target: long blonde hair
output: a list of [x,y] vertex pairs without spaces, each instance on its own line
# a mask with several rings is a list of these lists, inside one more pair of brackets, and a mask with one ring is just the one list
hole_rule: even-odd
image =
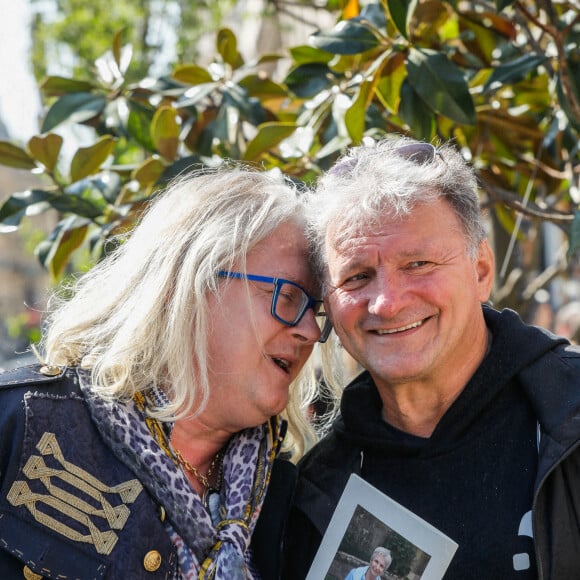
[[[53,365],[78,366],[90,370],[95,391],[102,396],[122,400],[156,385],[165,390],[172,403],[154,414],[163,421],[200,413],[210,394],[207,363],[208,293],[219,293],[217,271],[230,269],[235,262],[244,273],[247,253],[283,223],[305,224],[304,204],[295,187],[280,175],[258,171],[247,167],[231,165],[221,169],[199,171],[175,181],[154,199],[137,227],[110,255],[79,279],[72,288],[72,299],[63,299],[56,293],[51,300],[42,347],[46,362]],[[315,391],[313,366],[310,362],[291,387],[288,411],[290,440],[294,453],[299,454],[312,443],[312,430],[305,416],[304,407]]]

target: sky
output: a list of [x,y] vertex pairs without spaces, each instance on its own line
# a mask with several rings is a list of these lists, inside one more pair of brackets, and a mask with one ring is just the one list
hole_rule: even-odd
[[29,29],[29,23],[31,15],[27,0],[0,0],[0,118],[8,130],[11,139],[23,143],[31,136],[38,132],[38,116],[40,108],[40,101],[37,86],[34,79],[28,57],[31,43]]

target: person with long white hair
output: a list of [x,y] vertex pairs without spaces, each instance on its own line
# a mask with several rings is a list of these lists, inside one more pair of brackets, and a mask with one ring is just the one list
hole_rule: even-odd
[[[178,179],[156,196],[134,230],[111,253],[50,303],[38,352],[42,363],[0,374],[0,568],[3,577],[52,578],[197,578],[226,579],[270,577],[281,544],[272,530],[285,511],[276,502],[268,513],[264,500],[281,453],[291,458],[312,441],[304,407],[313,394],[315,372],[307,362],[316,342],[325,339],[330,327],[318,323],[321,289],[311,264],[302,194],[283,176],[232,164],[224,169],[199,171]],[[262,542],[271,537],[272,546],[253,546],[252,540],[261,512]]]

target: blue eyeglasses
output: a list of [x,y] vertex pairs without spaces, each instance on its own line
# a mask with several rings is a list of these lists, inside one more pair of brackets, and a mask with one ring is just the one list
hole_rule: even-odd
[[318,342],[325,343],[333,327],[323,308],[323,301],[312,298],[301,286],[287,279],[262,276],[229,271],[219,271],[217,277],[239,279],[274,284],[274,290],[272,296],[270,312],[275,319],[284,324],[291,327],[297,325],[309,308],[312,308],[321,331],[321,335]]

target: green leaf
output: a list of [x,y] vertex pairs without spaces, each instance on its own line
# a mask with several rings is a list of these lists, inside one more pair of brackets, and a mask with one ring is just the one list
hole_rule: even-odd
[[246,91],[240,85],[232,84],[227,84],[222,93],[224,105],[233,107],[238,110],[243,118],[256,126],[265,121],[265,112],[259,100],[254,97],[249,98]]
[[287,57],[284,55],[275,54],[269,53],[271,54],[264,54],[257,57],[257,60],[254,61],[255,65],[259,65],[277,62],[282,59]]
[[80,180],[87,176],[97,172],[112,152],[115,145],[114,139],[110,136],[104,136],[92,146],[83,148],[79,148],[73,157],[70,170],[71,180],[75,182]]
[[52,133],[50,133],[45,136],[33,136],[28,143],[28,149],[35,159],[42,163],[49,172],[53,171],[56,165],[63,143],[63,138],[59,135]]
[[295,123],[279,123],[272,122],[268,123],[264,123],[258,127],[258,132],[248,145],[245,153],[243,159],[247,161],[254,161],[263,153],[272,150],[278,144],[293,133],[297,127]]
[[395,114],[399,107],[401,87],[407,76],[407,71],[405,65],[405,58],[403,53],[397,52],[390,57],[382,70],[382,74],[376,88],[376,95],[385,108]]
[[284,80],[289,89],[299,98],[307,98],[314,97],[325,89],[331,86],[332,82],[330,76],[330,72],[327,66],[323,64],[313,64],[302,65],[292,70]]
[[571,257],[580,249],[580,210],[575,211],[570,234],[570,239],[568,252],[568,256]]
[[0,222],[2,225],[0,232],[5,232],[16,230],[22,219],[26,214],[27,208],[31,207],[36,204],[41,203],[45,201],[47,193],[41,190],[27,190],[29,191],[15,193],[8,197],[0,207]]
[[[361,22],[366,21],[372,24],[377,29],[382,30],[386,29],[387,21],[385,9],[381,3],[377,2],[370,2],[365,5],[360,12],[360,14],[351,20]],[[408,0],[401,0],[404,2]]]
[[25,150],[7,141],[0,141],[0,164],[13,168],[31,170],[37,167],[34,161]]
[[495,3],[497,11],[500,12],[505,8],[515,3],[515,0],[495,0]]
[[266,100],[273,98],[284,98],[288,95],[286,89],[281,85],[268,78],[264,78],[258,74],[251,75],[248,75],[239,82],[239,86],[243,88],[250,97],[255,97]]
[[28,213],[44,204],[46,208],[51,207],[62,213],[71,213],[93,219],[101,215],[101,210],[89,201],[77,196],[60,193],[55,193],[43,190],[34,189],[16,193],[10,196],[0,207],[0,223],[13,229],[19,225],[22,218]]
[[196,155],[184,157],[177,159],[173,164],[166,168],[158,182],[160,185],[165,184],[179,176],[182,176],[200,167],[201,163],[200,157]]
[[87,93],[94,89],[96,86],[92,83],[85,81],[57,76],[49,76],[41,83],[40,88],[43,93],[48,96],[61,96],[65,94],[82,92]]
[[497,66],[493,71],[484,86],[485,91],[495,88],[494,85],[514,84],[524,79],[529,72],[536,70],[538,66],[547,60],[547,57],[535,54],[528,54],[501,65]]
[[183,65],[175,68],[172,75],[174,79],[182,83],[192,85],[196,85],[213,82],[211,74],[207,70],[200,66],[194,65]]
[[427,49],[418,50],[411,48],[407,61],[408,81],[419,96],[435,111],[461,124],[475,125],[476,121],[475,108],[470,94],[468,85],[461,70],[442,53]]
[[167,106],[163,106],[155,112],[151,125],[151,133],[154,145],[161,156],[168,160],[172,161],[176,158],[179,144],[179,138],[180,126],[177,120],[177,113],[174,108]]
[[151,136],[151,124],[155,111],[144,106],[137,101],[132,99],[127,101],[130,112],[127,121],[127,128],[131,136],[141,145],[147,150],[151,152],[156,149]]
[[119,31],[114,34],[112,49],[112,54],[115,62],[120,71],[122,69],[122,64],[123,32]]
[[400,102],[398,113],[402,120],[409,126],[414,137],[421,140],[430,141],[434,125],[434,116],[432,112],[426,105],[406,79],[401,87]]
[[330,53],[311,46],[304,45],[290,48],[290,53],[294,62],[299,65],[314,63],[319,63],[328,64],[334,57],[334,55]]
[[218,31],[216,43],[217,49],[224,61],[234,69],[240,68],[244,63],[243,59],[237,49],[237,40],[234,34],[230,29],[225,28]]
[[95,95],[91,93],[79,92],[64,95],[57,100],[49,110],[44,120],[41,130],[42,134],[48,132],[64,122],[78,123],[82,123],[94,117],[102,112],[105,108],[107,101],[105,97],[100,95]]
[[408,28],[409,23],[417,4],[417,0],[388,0],[388,5],[390,14],[395,25],[399,32],[406,38],[408,38],[409,29]]
[[352,105],[345,113],[345,123],[350,137],[355,145],[360,144],[364,135],[365,127],[365,117],[369,95],[373,89],[373,82],[365,82],[359,86],[356,96]]
[[359,54],[376,47],[379,45],[379,41],[368,27],[364,24],[350,20],[340,22],[332,31],[319,31],[311,35],[311,41],[314,46],[318,48],[334,54]]
[[53,239],[48,241],[41,245],[37,254],[43,265],[50,273],[55,281],[61,277],[67,264],[69,263],[72,253],[81,246],[85,239],[88,231],[88,222],[75,216],[72,216],[60,222],[53,232]]
[[158,158],[149,158],[132,173],[132,179],[136,179],[140,184],[142,186],[146,186],[154,184],[158,181],[166,167]]
[[220,85],[217,83],[202,83],[204,84],[196,85],[187,91],[187,97],[183,97],[177,100],[176,108],[186,108],[199,105],[203,101]]

